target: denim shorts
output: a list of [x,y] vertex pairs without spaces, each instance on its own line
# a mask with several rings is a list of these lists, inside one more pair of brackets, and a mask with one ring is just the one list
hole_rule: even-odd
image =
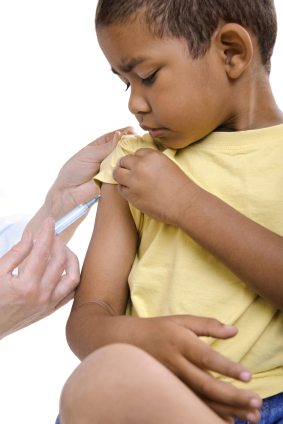
[[[264,399],[262,407],[260,410],[261,418],[258,424],[283,424],[283,392],[274,396]],[[249,424],[249,422],[235,419],[235,424]],[[59,417],[58,416],[55,424],[60,424]]]
[[[263,399],[263,404],[260,410],[261,418],[258,424],[283,424],[283,392],[273,396],[265,399]],[[249,422],[235,419],[235,424],[249,424]]]

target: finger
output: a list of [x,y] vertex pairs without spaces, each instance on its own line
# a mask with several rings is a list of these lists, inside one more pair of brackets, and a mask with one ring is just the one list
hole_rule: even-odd
[[120,157],[117,162],[117,166],[130,170],[136,165],[139,160],[135,155],[129,154],[123,157]]
[[33,239],[31,231],[27,231],[24,235],[23,239],[9,250],[0,260],[0,267],[3,272],[10,273],[21,264],[24,260],[30,253],[32,249],[33,245]]
[[247,368],[242,365],[232,361],[218,352],[214,351],[210,346],[206,344],[197,337],[188,339],[186,344],[185,342],[183,355],[190,361],[202,369],[210,370],[235,379],[246,382],[250,381],[251,377],[251,373]]
[[[225,421],[227,421],[229,417],[232,417],[245,421],[246,420],[253,423],[257,423],[260,419],[260,413],[258,410],[254,409],[243,409],[225,405],[205,399],[202,399],[207,405],[219,415],[222,416]],[[235,421],[231,421],[232,419],[230,418],[230,422],[234,422]]]
[[129,127],[126,127],[118,130],[120,131],[122,135],[138,135],[138,133],[136,129],[132,126],[127,126]]
[[225,339],[235,336],[238,332],[237,328],[232,326],[228,326],[213,318],[201,317],[190,315],[181,315],[179,316],[175,316],[169,317],[169,319],[181,325],[190,330],[199,336],[204,336]]
[[62,276],[59,283],[56,287],[53,294],[53,300],[56,305],[68,296],[72,292],[73,292],[78,285],[80,281],[80,273],[79,262],[77,257],[70,249],[66,247],[66,251],[67,261],[65,268],[66,274]]
[[75,290],[70,293],[56,305],[55,310],[59,309],[64,306],[70,301],[74,298],[75,292]]
[[[204,344],[197,339],[195,339],[195,351],[190,348],[191,340],[187,347],[187,351],[183,353],[188,357],[189,360],[193,360],[199,367],[211,370],[247,383],[251,378],[251,372],[245,367],[230,360],[217,352],[213,351],[209,346]],[[217,338],[227,339],[237,334],[237,329],[232,326],[226,326],[216,319],[185,315],[187,316],[178,316],[170,317],[170,319],[190,330],[199,336],[209,336]],[[190,358],[193,353],[194,358]]]
[[113,147],[116,147],[121,138],[121,136],[122,136],[120,131],[116,131],[114,135],[112,143]]
[[49,259],[51,254],[51,250],[54,238],[55,226],[55,222],[53,218],[47,218],[43,223],[40,233],[27,260],[27,264],[25,268],[22,273],[22,275],[27,277],[30,283],[36,281],[40,282],[44,273]]
[[108,155],[112,153],[112,152],[116,147],[121,137],[121,134],[118,130],[113,136],[111,140],[107,142],[102,142],[104,143],[96,145],[92,148],[94,148],[93,153],[94,163],[96,163],[100,164]]
[[120,184],[118,184],[118,191],[130,204],[130,189],[127,187]]
[[127,134],[138,135],[138,134],[135,128],[131,126],[127,126],[110,132],[102,136],[90,143],[89,142],[89,146],[97,146],[102,145],[106,143],[112,142],[114,136],[117,131],[118,131],[123,135]]
[[[178,367],[180,374],[179,378],[180,378],[200,396],[215,402],[218,402],[225,405],[234,407],[251,409],[260,408],[262,404],[262,402],[259,396],[251,391],[238,389],[229,383],[224,382],[214,378],[211,374],[200,369],[192,363],[188,362],[185,358],[181,358],[179,362]],[[254,406],[256,401],[258,406]]]
[[129,127],[116,131],[110,134],[113,134],[113,138],[109,141],[96,145],[96,147],[100,149],[102,154],[103,152],[105,156],[100,156],[102,160],[110,154],[115,148],[123,135],[130,134],[134,134],[134,131],[132,131],[132,127]]
[[129,177],[130,171],[126,169],[118,167],[115,167],[112,172],[113,178],[117,183],[126,187],[129,187]]
[[222,417],[226,424],[235,424],[234,420],[232,419],[234,418],[228,417],[222,416]]
[[135,153],[135,156],[142,157],[148,154],[148,153],[155,152],[156,152],[155,150],[147,148],[140,148],[142,149],[138,149]]
[[66,248],[61,239],[57,236],[54,240],[52,247],[51,256],[49,261],[47,265],[40,284],[42,288],[47,288],[50,293],[54,291],[57,285],[61,279],[61,277],[67,265],[67,259]]

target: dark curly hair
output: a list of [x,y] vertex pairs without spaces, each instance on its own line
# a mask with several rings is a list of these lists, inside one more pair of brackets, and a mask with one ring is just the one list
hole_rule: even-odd
[[154,34],[160,37],[167,35],[186,39],[193,59],[204,56],[211,46],[211,39],[221,20],[227,23],[237,23],[248,29],[256,36],[263,64],[270,73],[271,59],[277,35],[277,21],[274,0],[98,0],[95,22],[96,29],[116,23],[121,24],[125,23],[131,18],[135,18],[138,13],[143,12],[147,23]]

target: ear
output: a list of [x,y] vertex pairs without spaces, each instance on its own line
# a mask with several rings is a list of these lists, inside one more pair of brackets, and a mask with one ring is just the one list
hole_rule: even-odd
[[221,53],[221,57],[224,63],[226,72],[228,76],[232,79],[236,79],[240,77],[251,61],[253,57],[253,44],[250,36],[248,32],[240,25],[234,23],[230,23],[224,25],[217,34],[216,39],[217,46]]

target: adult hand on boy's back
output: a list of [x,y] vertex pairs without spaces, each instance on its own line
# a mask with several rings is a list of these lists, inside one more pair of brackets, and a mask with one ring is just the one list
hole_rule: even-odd
[[163,223],[176,225],[178,217],[180,213],[183,197],[187,197],[189,189],[191,201],[202,191],[193,181],[189,179],[175,163],[159,151],[144,148],[139,150],[133,155],[128,155],[119,159],[116,167],[113,171],[113,178],[118,184],[118,189],[121,195],[131,204],[151,218]]
[[121,129],[110,132],[98,138],[83,148],[67,161],[61,169],[56,180],[50,190],[48,194],[49,197],[64,196],[64,200],[69,202],[70,204],[69,210],[71,210],[79,204],[86,202],[99,193],[97,186],[93,182],[92,178],[99,170],[101,163],[114,149],[123,134],[136,134],[134,127],[126,127]]

